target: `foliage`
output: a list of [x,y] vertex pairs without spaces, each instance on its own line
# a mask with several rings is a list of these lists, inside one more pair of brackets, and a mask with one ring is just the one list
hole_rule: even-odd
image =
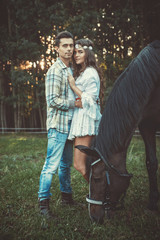
[[[11,135],[1,135],[0,140],[0,179],[1,183],[0,194],[0,239],[33,240],[50,239],[55,240],[64,239],[68,240],[73,239],[80,240],[85,239],[92,240],[111,239],[115,240],[120,239],[124,240],[128,239],[132,240],[136,239],[141,240],[159,240],[160,236],[159,227],[160,229],[160,216],[146,211],[148,196],[148,178],[145,164],[144,145],[141,138],[133,138],[128,151],[127,164],[127,170],[134,174],[125,199],[125,209],[116,213],[115,219],[109,220],[106,218],[103,225],[92,224],[89,218],[87,206],[85,202],[85,197],[88,192],[88,188],[87,184],[76,170],[72,168],[72,185],[74,193],[74,198],[76,201],[84,204],[84,208],[76,206],[74,207],[62,207],[60,204],[60,194],[58,176],[54,176],[51,191],[53,195],[51,199],[51,209],[55,215],[55,219],[48,221],[39,216],[38,211],[38,203],[37,196],[40,174],[46,153],[46,147],[47,141],[45,136],[40,135],[36,136],[24,134]],[[157,139],[157,156],[160,160],[160,139]],[[160,179],[160,165],[159,163],[158,174],[158,184]]]
[[[69,2],[66,0],[53,1],[35,0],[28,1],[20,0],[11,0],[9,1],[1,0],[0,17],[1,24],[0,29],[1,38],[0,39],[0,71],[3,72],[3,80],[0,76],[0,84],[3,89],[1,107],[1,111],[4,115],[1,120],[0,125],[2,127],[9,124],[6,112],[8,112],[9,107],[6,102],[10,100],[9,104],[15,114],[12,122],[13,126],[20,123],[24,126],[29,124],[31,128],[37,125],[43,128],[45,125],[42,116],[45,114],[40,111],[40,108],[45,109],[44,82],[44,77],[47,70],[57,56],[54,46],[55,35],[59,32],[65,30],[71,31],[75,37],[75,39],[84,37],[92,39],[94,43],[94,50],[101,66],[103,65],[104,86],[106,87],[105,94],[107,96],[109,91],[108,90],[113,84],[116,79],[129,63],[147,43],[155,39],[160,39],[160,33],[159,29],[160,23],[160,4],[158,0],[140,0],[109,0],[105,1],[101,0],[74,0]],[[19,107],[17,102],[12,102],[12,98],[16,99],[12,86],[16,86],[18,79],[13,78],[15,69],[19,69],[25,74],[21,79],[21,91],[17,92],[17,99],[20,99],[20,95],[26,85],[26,70],[31,77],[28,78],[29,86],[34,86],[33,92],[36,92],[36,98],[29,91],[30,106],[32,108],[29,115],[28,109],[28,105],[25,100],[21,102]],[[23,107],[28,114],[27,120],[23,119]],[[10,76],[10,80],[5,78],[6,75]],[[3,83],[7,81],[7,86]]]

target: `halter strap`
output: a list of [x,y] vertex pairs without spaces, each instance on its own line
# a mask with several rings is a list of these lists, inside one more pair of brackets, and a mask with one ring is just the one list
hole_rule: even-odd
[[101,161],[101,158],[98,159],[91,164],[92,167],[94,165]]
[[106,165],[108,168],[108,169],[113,170],[116,174],[121,176],[124,177],[132,177],[133,175],[134,174],[122,173],[117,169],[116,169],[114,165],[110,164],[107,160],[105,161],[104,157],[102,155],[99,150],[95,147],[96,148],[94,148],[97,153],[99,154],[100,158],[100,160],[99,159],[97,160],[93,163],[90,165],[94,164],[93,165],[100,161],[101,160],[103,160],[103,161]]
[[88,194],[86,197],[86,201],[91,204],[99,205],[103,205],[105,204],[101,201],[99,201],[89,198]]

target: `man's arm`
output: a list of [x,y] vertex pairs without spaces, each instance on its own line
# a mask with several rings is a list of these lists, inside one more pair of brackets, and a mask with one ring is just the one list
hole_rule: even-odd
[[67,99],[63,99],[61,96],[62,84],[64,84],[62,80],[62,73],[60,69],[56,68],[51,68],[53,69],[50,69],[46,76],[45,82],[46,92],[46,96],[47,106],[53,108],[55,108],[63,110],[68,110],[69,108],[73,108],[75,107],[75,103],[74,101],[70,101]]

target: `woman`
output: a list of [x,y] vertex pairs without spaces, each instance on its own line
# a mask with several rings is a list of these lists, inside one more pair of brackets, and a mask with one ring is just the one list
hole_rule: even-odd
[[[70,132],[68,139],[75,141],[75,145],[81,145],[90,146],[92,139],[97,133],[99,124],[101,117],[99,99],[100,87],[100,83],[99,70],[97,66],[95,56],[93,50],[93,44],[90,40],[84,39],[80,39],[75,42],[75,47],[73,59],[74,67],[74,75],[76,79],[76,83],[74,78],[69,74],[68,80],[71,88],[74,92],[76,96],[76,100],[82,102],[82,108],[75,108],[72,121]],[[75,148],[74,153],[74,167],[82,174],[85,179],[89,182],[89,177],[86,170],[86,155]]]

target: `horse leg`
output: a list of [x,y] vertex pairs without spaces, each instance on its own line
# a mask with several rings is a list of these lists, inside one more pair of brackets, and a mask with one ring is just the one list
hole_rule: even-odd
[[158,161],[156,155],[156,136],[155,138],[156,131],[155,127],[149,122],[148,121],[144,121],[139,124],[139,129],[141,134],[144,141],[146,154],[146,164],[149,178],[150,192],[149,197],[149,201],[148,208],[153,211],[157,211],[158,209],[157,203],[159,198],[159,195],[157,183],[157,179]]

